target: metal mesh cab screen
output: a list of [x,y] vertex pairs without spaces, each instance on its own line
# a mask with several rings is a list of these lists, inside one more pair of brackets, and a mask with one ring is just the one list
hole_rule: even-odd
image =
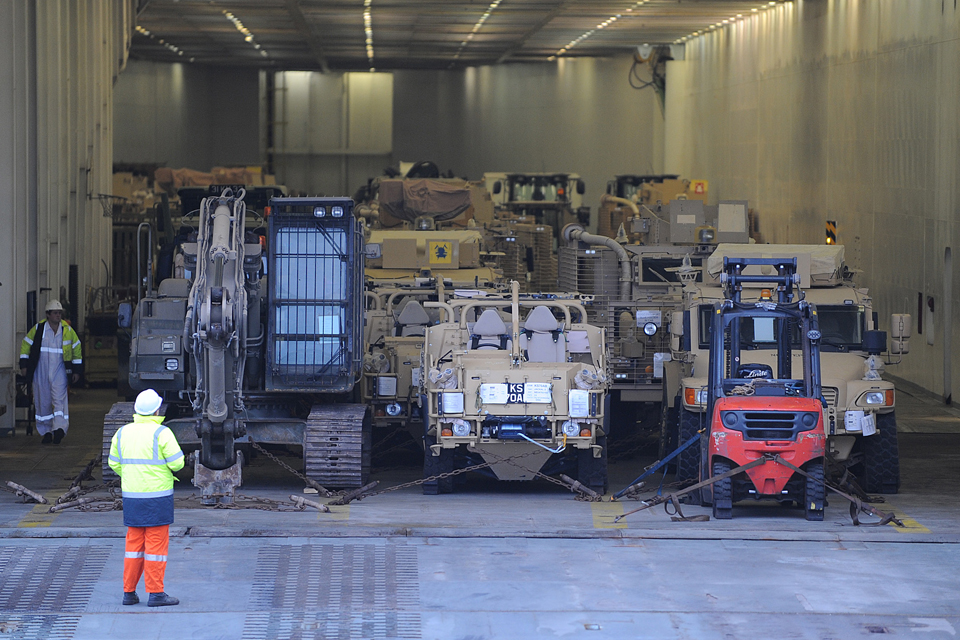
[[[352,212],[352,201],[338,199],[287,198],[275,200],[270,222],[270,244],[268,334],[268,389],[304,389],[337,392],[351,389],[358,365],[361,321],[357,316],[362,310],[362,263],[361,241]],[[340,216],[332,217],[335,209]]]

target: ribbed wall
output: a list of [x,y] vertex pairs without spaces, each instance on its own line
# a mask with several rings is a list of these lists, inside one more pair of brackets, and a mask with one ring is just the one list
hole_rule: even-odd
[[[112,87],[126,59],[134,16],[134,0],[5,0],[0,7],[0,212],[0,326],[0,395],[9,388],[9,372],[18,358],[20,339],[27,329],[27,291],[37,291],[41,317],[44,303],[68,290],[69,265],[78,265],[79,299],[75,301],[81,326],[87,288],[108,284],[104,263],[110,264],[110,218],[105,218],[97,194],[109,194],[112,186]],[[12,409],[1,420],[12,417]]]
[[[863,270],[858,282],[871,288],[883,329],[888,329],[889,313],[906,312],[914,315],[912,351],[892,373],[944,394],[945,380],[960,380],[960,356],[946,369],[943,356],[953,350],[943,331],[952,324],[954,336],[960,326],[958,278],[945,279],[945,252],[960,245],[958,214],[960,59],[960,12],[953,3],[883,0],[794,1],[765,11],[687,43],[686,60],[668,63],[665,170],[710,181],[710,199],[746,199],[758,210],[760,231],[768,242],[823,243],[825,221],[834,219],[850,265]],[[923,334],[918,336],[918,296],[924,301]],[[925,305],[932,298],[933,312]]]

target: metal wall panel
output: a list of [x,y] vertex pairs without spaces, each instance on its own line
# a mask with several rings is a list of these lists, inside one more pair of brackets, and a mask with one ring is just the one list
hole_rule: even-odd
[[[556,64],[509,64],[465,69],[461,71],[394,71],[395,97],[394,158],[402,160],[432,160],[457,174],[479,179],[484,172],[521,172],[560,171],[579,173],[587,183],[583,201],[595,211],[608,181],[618,174],[662,173],[661,112],[658,99],[651,89],[638,91],[630,87],[628,78],[633,58],[628,54],[602,59],[583,58],[558,60]],[[640,74],[649,77],[645,67]]]
[[254,165],[262,163],[260,139],[259,73],[254,69],[214,68],[186,63],[166,64],[138,61],[131,61],[117,82],[113,103],[117,115],[113,151],[116,163],[157,163],[173,168],[188,168],[208,172],[213,166]]
[[[78,298],[71,301],[78,313],[81,330],[87,289],[107,284],[102,262],[110,260],[110,219],[104,217],[97,195],[109,192],[112,181],[112,91],[114,81],[126,61],[134,13],[132,0],[9,0],[0,4],[0,31],[3,53],[0,57],[0,215],[0,289],[0,405],[12,406],[13,372],[18,360],[20,340],[27,329],[27,292],[35,291],[40,311],[49,299],[62,297],[67,290],[70,265],[78,265]],[[13,410],[0,414],[0,421],[13,420]]]
[[[960,308],[943,308],[944,249],[960,244],[958,209],[960,63],[960,10],[951,3],[898,0],[834,0],[827,2],[795,0],[687,42],[685,61],[669,62],[665,149],[666,170],[710,180],[710,199],[745,198],[759,211],[762,236],[769,242],[823,243],[825,220],[836,220],[849,265],[863,270],[858,281],[871,288],[884,330],[891,312],[917,313],[917,295],[932,296],[936,305],[929,319],[939,328],[951,313],[953,328],[960,327]],[[939,394],[943,391],[943,337],[934,332],[932,345],[914,330],[910,353],[893,372]],[[960,372],[960,358],[953,358],[953,380]]]

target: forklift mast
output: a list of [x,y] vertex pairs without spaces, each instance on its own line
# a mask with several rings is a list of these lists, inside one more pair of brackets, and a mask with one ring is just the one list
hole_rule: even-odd
[[[801,395],[822,400],[820,375],[819,346],[820,334],[815,306],[801,299],[794,303],[794,288],[799,286],[799,278],[796,272],[796,259],[740,258],[725,257],[721,283],[724,288],[726,300],[716,305],[711,335],[711,350],[708,387],[708,415],[712,415],[715,399],[725,397],[724,385],[733,382],[743,384],[752,381],[741,375],[743,337],[741,319],[773,319],[778,369],[775,378],[784,382],[780,385],[784,394]],[[769,284],[776,287],[777,301],[770,297],[754,303],[741,302],[742,289],[745,283]],[[792,325],[799,327],[804,379],[792,383]],[[775,274],[745,274],[744,269],[751,266],[768,267],[776,270]]]

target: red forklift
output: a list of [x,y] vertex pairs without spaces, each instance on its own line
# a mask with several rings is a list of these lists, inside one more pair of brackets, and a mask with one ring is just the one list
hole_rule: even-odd
[[[823,521],[825,441],[819,346],[821,336],[815,306],[803,300],[796,271],[796,259],[725,258],[721,279],[726,299],[715,306],[711,331],[706,415],[710,416],[709,428],[701,438],[701,479],[720,478],[699,491],[702,504],[712,504],[714,519],[731,519],[733,503],[748,499],[771,499],[803,505],[807,521]],[[757,302],[741,302],[743,286],[765,286]],[[752,462],[751,467],[734,474],[729,472]]]

